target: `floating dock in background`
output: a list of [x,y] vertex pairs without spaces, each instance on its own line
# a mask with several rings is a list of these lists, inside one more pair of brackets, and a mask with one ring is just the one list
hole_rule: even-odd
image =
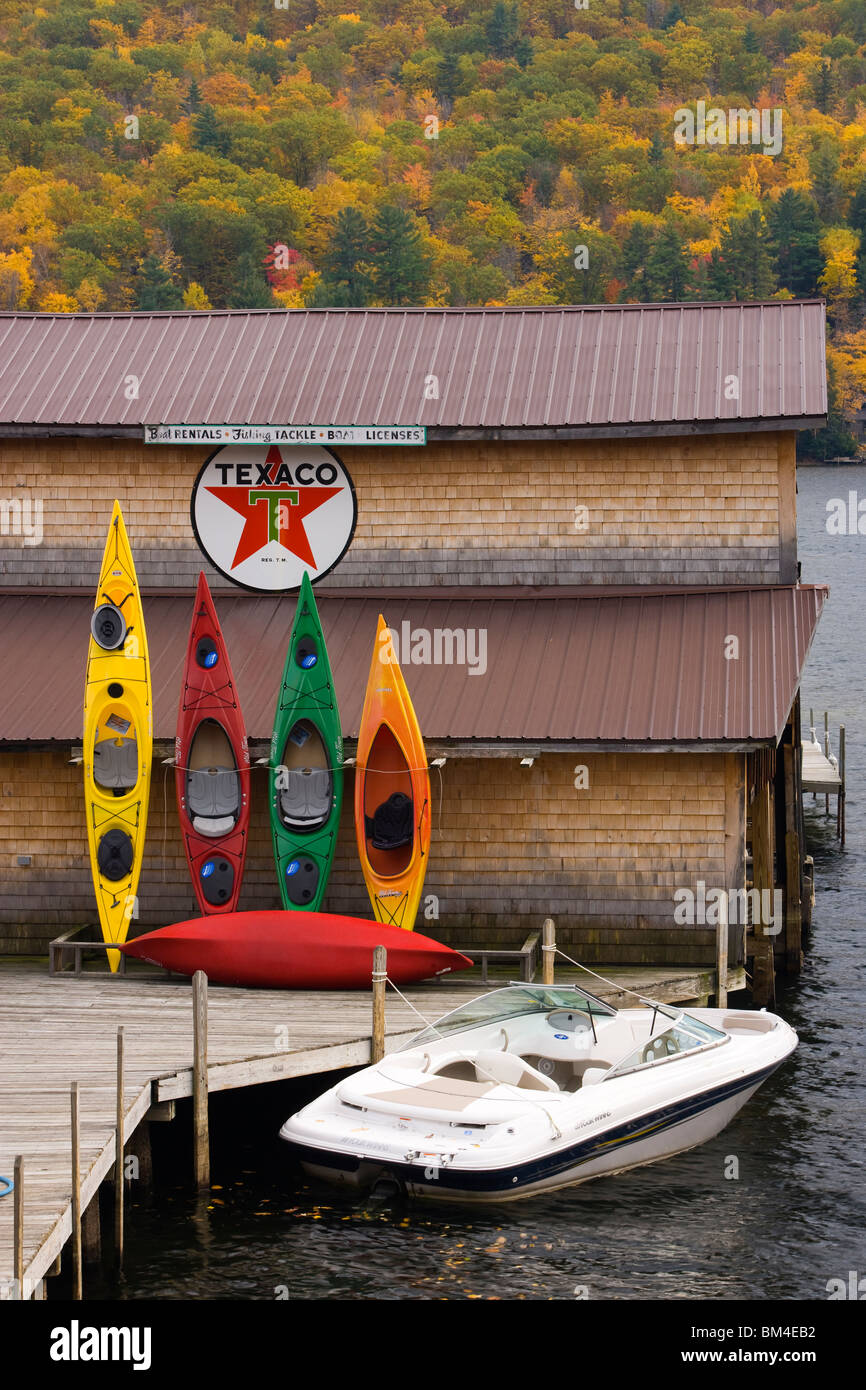
[[824,729],[823,746],[816,733],[814,712],[810,709],[810,741],[802,745],[802,773],[801,782],[803,794],[825,795],[825,811],[830,814],[829,796],[836,796],[836,832],[841,844],[845,844],[845,797],[846,793],[845,772],[845,725],[839,725],[838,756],[832,753],[829,729],[828,713],[824,711]]
[[[0,1056],[0,1174],[12,1177],[15,1156],[23,1157],[23,1296],[44,1298],[46,1275],[58,1272],[60,1255],[73,1230],[70,1089],[78,1081],[80,1104],[80,1210],[85,1216],[103,1181],[112,1176],[115,1156],[117,1030],[124,1027],[123,1142],[129,1144],[143,1121],[171,1118],[172,1102],[193,1095],[193,993],[189,980],[145,973],[110,977],[103,971],[49,975],[43,963],[9,961],[0,965]],[[371,996],[368,992],[290,992],[211,987],[207,1003],[207,1093],[368,1065],[372,1059]],[[630,1001],[629,990],[668,1002],[704,999],[717,988],[712,967],[618,967],[599,967],[613,982],[607,985],[576,969],[556,967],[556,983],[576,983],[620,1006]],[[386,1019],[388,1050],[424,1026],[412,1006],[431,1021],[465,1002],[470,991],[485,992],[478,978],[406,988],[405,999],[388,992]],[[14,1196],[0,1199],[0,1300],[16,1297],[13,1227]],[[743,967],[730,968],[726,985],[730,993],[746,987]],[[508,983],[507,973],[486,987]]]

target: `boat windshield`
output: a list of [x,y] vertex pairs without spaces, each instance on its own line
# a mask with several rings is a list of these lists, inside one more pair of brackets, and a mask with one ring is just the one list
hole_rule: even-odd
[[513,986],[493,991],[473,1000],[446,1015],[405,1044],[400,1051],[422,1044],[429,1044],[444,1036],[512,1018],[533,1014],[545,1014],[553,1010],[564,1009],[600,1016],[615,1016],[617,1011],[612,1006],[574,986]]
[[683,1055],[714,1047],[728,1040],[727,1034],[685,1013],[678,1013],[677,1020],[674,1025],[652,1036],[649,1041],[629,1054],[614,1065],[603,1079],[605,1080],[664,1062]]

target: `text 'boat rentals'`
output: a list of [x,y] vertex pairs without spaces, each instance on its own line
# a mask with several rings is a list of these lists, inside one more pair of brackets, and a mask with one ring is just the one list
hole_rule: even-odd
[[725,1128],[758,1087],[797,1048],[797,1034],[780,1018],[767,1012],[698,1008],[689,1012],[641,999],[642,1007],[619,1010],[575,986],[513,986],[488,993],[448,1014],[396,1052],[338,1084],[285,1122],[281,1132],[309,1174],[362,1187],[388,1179],[411,1196],[498,1202],[574,1184],[663,1159],[706,1142]]

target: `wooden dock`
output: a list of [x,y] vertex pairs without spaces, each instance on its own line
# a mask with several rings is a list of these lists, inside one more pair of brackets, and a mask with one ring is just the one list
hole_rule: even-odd
[[[3,962],[0,973],[0,1174],[11,1177],[15,1155],[23,1156],[23,1296],[44,1297],[44,1280],[72,1233],[70,1134],[70,1087],[79,1082],[81,1210],[86,1210],[113,1167],[115,1154],[116,1040],[118,1026],[124,1027],[124,1144],[155,1105],[192,1095],[193,1017],[190,981],[158,975],[111,977],[103,972],[49,976],[43,963]],[[208,998],[208,1092],[212,1092],[368,1064],[371,1058],[371,995],[365,992],[283,992],[213,987]],[[557,983],[576,982],[619,1005],[634,1002],[615,985],[671,1002],[704,997],[715,988],[711,969],[612,967],[604,971],[617,983],[608,987],[574,970],[556,968]],[[409,988],[403,993],[427,1019],[435,1019],[484,989],[457,981]],[[15,1298],[13,1247],[13,1195],[0,1199],[0,1299]],[[424,1026],[410,1007],[388,990],[385,1031],[391,1047]],[[730,969],[727,988],[732,991],[746,986],[743,969]],[[490,980],[491,989],[506,983]]]
[[845,842],[845,809],[846,789],[845,766],[845,725],[839,727],[838,757],[832,754],[828,715],[824,713],[823,744],[816,732],[814,712],[810,709],[810,740],[802,744],[801,783],[803,793],[813,793],[813,798],[824,794],[826,813],[830,813],[830,796],[836,796],[836,833],[843,846]]

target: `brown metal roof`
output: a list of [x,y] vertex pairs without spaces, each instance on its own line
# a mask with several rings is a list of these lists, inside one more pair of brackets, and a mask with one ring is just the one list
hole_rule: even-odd
[[[570,430],[608,434],[623,429],[743,428],[742,422],[818,423],[826,413],[825,316],[823,301],[773,301],[756,303],[452,309],[356,309],[74,314],[0,313],[0,430],[5,433],[37,428],[140,431],[145,424],[248,424],[397,426],[423,425],[432,431]],[[427,399],[424,385],[435,376],[439,398]],[[131,376],[138,378],[138,399],[126,399]],[[728,400],[735,376],[740,394]]]
[[[379,610],[400,637],[404,620],[412,630],[484,630],[487,647],[486,672],[472,675],[467,666],[412,664],[401,649],[404,673],[426,739],[598,743],[742,742],[777,740],[789,712],[827,591],[815,585],[645,593],[478,597],[318,594],[345,733],[356,737]],[[1,595],[0,648],[4,659],[0,696],[0,741],[80,740],[84,664],[92,600],[82,596]],[[269,738],[295,599],[220,594],[216,600],[251,739]],[[153,676],[156,738],[172,739],[193,596],[144,598]],[[739,638],[739,657],[726,660],[725,643],[730,636]]]

